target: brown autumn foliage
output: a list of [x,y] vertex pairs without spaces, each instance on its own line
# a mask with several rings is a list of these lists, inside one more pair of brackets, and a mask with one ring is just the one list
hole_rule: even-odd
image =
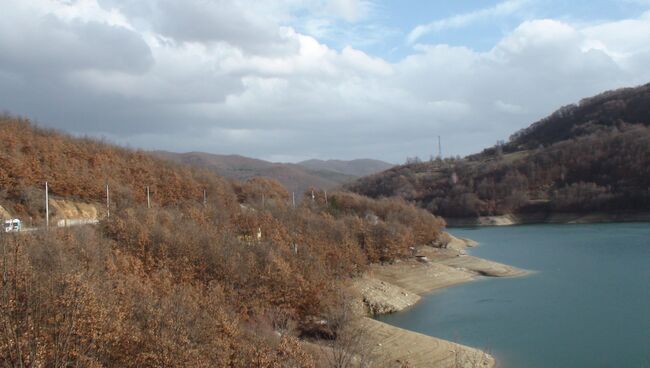
[[311,161],[296,164],[271,162],[237,155],[220,155],[201,152],[175,153],[162,151],[151,152],[156,157],[196,167],[207,169],[222,177],[240,181],[246,181],[257,176],[272,178],[278,181],[290,191],[300,194],[312,186],[323,188],[333,188],[362,176],[369,171],[376,172],[391,166],[380,161],[368,160],[356,160],[348,162],[329,162]]
[[[443,221],[398,199],[375,200],[344,192],[331,193],[326,204],[323,191],[293,208],[286,190],[274,180],[256,178],[244,183],[232,183],[208,173],[159,161],[142,153],[32,127],[26,120],[5,117],[0,126],[0,136],[14,143],[3,147],[5,160],[0,163],[0,205],[22,216],[43,216],[41,182],[51,182],[52,196],[102,203],[106,180],[111,187],[111,218],[103,218],[99,225],[15,234],[0,234],[0,312],[0,362],[6,366],[65,367],[69,366],[100,367],[222,366],[239,367],[314,367],[320,363],[299,340],[306,337],[336,338],[338,329],[329,322],[346,303],[340,284],[364,271],[370,262],[390,262],[408,255],[411,245],[439,242]],[[142,184],[153,187],[155,206],[147,208]],[[207,204],[203,204],[203,190],[207,195]]]
[[360,180],[348,187],[353,191],[373,198],[399,196],[438,215],[449,217],[469,217],[512,213],[622,211],[648,211],[650,207],[650,112],[650,84],[640,87],[608,92],[561,109],[550,116],[513,135],[510,142],[499,145],[463,159],[432,160],[428,162],[412,162]]
[[308,366],[314,364],[290,336],[276,337],[259,326],[246,325],[227,301],[228,296],[218,281],[203,282],[188,276],[178,280],[175,274],[161,265],[149,271],[140,258],[117,248],[91,228],[77,228],[29,236],[3,236],[2,243],[3,286],[0,298],[3,329],[0,345],[0,360],[10,366],[65,367],[73,365],[126,367],[195,366],[230,366],[245,367]]
[[[145,186],[149,186],[153,203],[164,206],[177,205],[186,200],[202,200],[204,188],[210,193],[212,200],[233,200],[232,189],[228,182],[206,171],[192,169],[155,158],[144,152],[125,149],[88,138],[75,138],[50,130],[36,127],[26,119],[5,115],[0,117],[0,153],[3,158],[0,165],[0,200],[13,205],[16,212],[38,218],[43,216],[41,194],[45,181],[49,183],[50,194],[58,197],[101,203],[105,202],[105,188],[108,183],[116,207],[127,207],[134,203],[146,203]],[[233,205],[233,201],[221,205]]]

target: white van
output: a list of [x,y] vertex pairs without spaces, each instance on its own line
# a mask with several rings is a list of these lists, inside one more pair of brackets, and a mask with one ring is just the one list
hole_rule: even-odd
[[21,221],[18,219],[13,219],[9,220],[5,220],[4,223],[4,231],[7,232],[17,232],[21,231],[22,225]]

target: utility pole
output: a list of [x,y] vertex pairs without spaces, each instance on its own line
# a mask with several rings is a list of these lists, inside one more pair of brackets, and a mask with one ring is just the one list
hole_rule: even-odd
[[109,190],[109,186],[110,185],[106,184],[106,200],[107,214],[107,218],[110,218],[110,201]]
[[46,219],[46,230],[49,229],[49,192],[48,183],[46,180],[45,185],[45,199]]
[[295,210],[296,205],[295,198],[295,192],[292,192],[292,205]]
[[147,208],[151,208],[150,195],[150,193],[149,186],[146,187],[147,201]]

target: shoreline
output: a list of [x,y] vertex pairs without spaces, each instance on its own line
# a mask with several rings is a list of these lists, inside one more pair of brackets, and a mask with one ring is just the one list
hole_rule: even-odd
[[580,224],[603,223],[647,222],[650,222],[650,212],[595,212],[575,213],[569,212],[547,213],[543,212],[533,213],[509,214],[490,216],[484,216],[464,218],[444,218],[449,227],[501,226],[523,225],[534,224]]
[[423,296],[434,291],[472,281],[480,277],[517,277],[527,275],[529,271],[468,255],[464,249],[478,245],[475,241],[455,237],[449,234],[451,239],[446,248],[441,249],[425,246],[418,251],[418,260],[407,260],[388,265],[372,265],[368,273],[353,283],[352,287],[360,295],[355,308],[360,314],[355,322],[359,328],[367,333],[367,343],[371,346],[381,347],[381,352],[376,359],[381,366],[398,367],[407,362],[409,367],[496,367],[496,362],[493,356],[478,349],[397,327],[375,320],[373,316],[403,311],[417,304]]

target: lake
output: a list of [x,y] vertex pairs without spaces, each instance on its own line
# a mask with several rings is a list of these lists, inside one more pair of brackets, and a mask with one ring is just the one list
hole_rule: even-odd
[[417,305],[406,311],[377,318],[389,324],[487,350],[498,359],[499,367],[508,368],[528,367],[577,368],[613,367],[620,368],[650,367],[650,224],[590,224],[586,225],[535,225],[465,229],[449,229],[452,234],[477,240],[481,246],[471,250],[470,254],[534,271],[531,275],[519,278],[481,278],[475,282],[449,288],[428,295]]

